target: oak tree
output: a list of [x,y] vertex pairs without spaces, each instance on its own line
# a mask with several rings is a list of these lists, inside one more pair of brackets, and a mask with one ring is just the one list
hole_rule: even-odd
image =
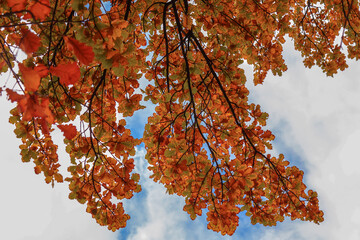
[[[231,235],[236,230],[239,219],[238,213],[244,211],[253,224],[274,225],[287,217],[320,223],[323,219],[316,192],[309,190],[303,182],[303,171],[292,165],[282,155],[272,156],[269,152],[274,135],[265,128],[268,114],[261,111],[260,106],[249,102],[243,66],[246,62],[253,67],[253,84],[261,84],[270,70],[275,75],[281,75],[287,68],[283,58],[283,45],[288,38],[294,43],[295,49],[301,52],[306,67],[318,66],[329,76],[347,67],[346,58],[358,59],[360,55],[359,39],[360,23],[359,1],[353,0],[181,0],[0,0],[0,72],[13,77],[1,79],[1,90],[16,107],[11,110],[9,120],[14,126],[16,136],[21,139],[21,157],[23,162],[33,161],[35,173],[44,175],[46,183],[69,182],[70,198],[87,205],[87,210],[98,223],[114,231],[125,226],[130,216],[125,213],[121,200],[128,199],[141,190],[139,174],[134,172],[135,146],[143,142],[147,151],[146,158],[154,181],[162,183],[169,193],[183,196],[185,200],[184,210],[194,219],[205,209],[209,229]],[[150,101],[156,105],[155,112],[148,120],[143,137],[139,139],[133,138],[124,118],[133,116],[134,112],[143,108],[141,100]],[[54,128],[62,131],[70,162],[68,169],[71,176],[64,179],[59,167],[57,147],[51,139]],[[140,90],[140,83],[148,86]]]

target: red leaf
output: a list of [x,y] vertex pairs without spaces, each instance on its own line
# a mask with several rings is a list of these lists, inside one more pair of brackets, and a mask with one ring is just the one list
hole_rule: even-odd
[[[25,121],[29,121],[34,117],[39,118],[44,121],[45,121],[50,124],[54,123],[55,120],[53,115],[50,109],[49,108],[50,103],[48,98],[43,98],[39,97],[36,95],[24,94],[26,95],[20,95],[13,91],[9,89],[5,89],[11,102],[17,102],[19,111],[23,114],[23,118],[21,118]],[[44,127],[43,128],[46,132],[46,129]],[[45,125],[45,123],[41,124]]]
[[60,83],[65,85],[69,85],[74,84],[79,81],[81,76],[80,69],[76,62],[72,63],[62,64],[60,64],[55,67],[50,67],[50,72],[56,76],[58,76],[60,79]]
[[71,124],[67,124],[69,125],[58,125],[58,127],[63,133],[65,137],[65,138],[70,140],[74,138],[77,134],[77,130],[75,126]]
[[73,51],[75,55],[81,63],[85,65],[89,65],[94,59],[94,53],[92,47],[80,42],[77,40],[73,38],[70,38],[65,36],[64,39],[68,48]]
[[41,102],[39,106],[38,104],[38,108],[41,113],[40,115],[39,113],[39,117],[42,117],[47,123],[52,124],[55,122],[55,119],[49,107],[50,105],[49,99],[47,98],[41,98]]
[[21,29],[22,37],[21,39],[13,39],[15,40],[17,45],[27,54],[30,55],[38,50],[41,45],[40,38],[29,30],[30,29],[23,28]]
[[40,84],[40,76],[37,71],[31,68],[25,66],[24,64],[20,63],[19,64],[19,70],[21,71],[24,82],[25,89],[32,92],[37,91],[38,88]]
[[26,94],[25,99],[19,102],[18,101],[18,106],[23,114],[23,119],[24,121],[28,121],[32,119],[34,117],[39,118],[44,120],[48,123],[51,124],[54,122],[54,118],[49,108],[49,102],[47,98],[41,98],[37,97],[39,96]]
[[8,5],[11,9],[11,10],[15,12],[25,10],[26,6],[27,0],[7,0]]
[[7,94],[10,101],[13,102],[18,102],[24,98],[25,97],[24,95],[20,95],[18,94],[14,91],[10,89],[6,89]]
[[40,124],[42,132],[45,134],[49,134],[50,133],[47,122],[46,120],[42,118],[43,119],[39,119],[38,122]]
[[46,18],[50,13],[51,12],[49,0],[39,0],[32,6],[31,6],[29,10],[31,11],[34,16],[35,20],[36,19],[42,20],[42,21],[46,19]]
[[38,64],[34,69],[38,73],[40,77],[44,77],[48,75],[49,72],[46,66],[42,64]]

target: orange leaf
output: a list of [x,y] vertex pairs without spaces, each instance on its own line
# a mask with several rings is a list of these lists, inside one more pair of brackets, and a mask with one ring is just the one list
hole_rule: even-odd
[[13,102],[18,102],[22,100],[22,98],[23,100],[25,96],[24,95],[20,95],[15,92],[15,91],[8,89],[6,89],[7,94],[10,101]]
[[74,138],[77,134],[77,130],[75,126],[71,124],[67,124],[69,125],[58,125],[58,127],[63,133],[65,137],[65,138],[70,140]]
[[17,12],[15,11],[20,11],[25,10],[26,6],[27,0],[7,0],[8,5],[11,9],[12,11]]
[[118,19],[114,21],[118,28],[124,29],[125,28],[128,26],[129,22],[125,20],[119,19]]
[[24,82],[25,88],[27,91],[31,91],[32,92],[37,91],[38,88],[40,84],[40,76],[38,73],[38,72],[31,68],[26,67],[24,64],[20,63],[19,64],[19,70],[21,71]]
[[88,65],[93,61],[94,57],[94,53],[92,47],[80,42],[77,40],[73,38],[70,38],[65,36],[64,39],[66,43],[68,48],[73,51],[75,55],[82,64],[87,65]]
[[20,39],[15,39],[16,43],[26,54],[30,55],[38,50],[41,45],[40,38],[29,30],[30,29],[22,28],[21,27],[22,38]]
[[48,123],[45,119],[42,118],[38,120],[39,125],[40,124],[42,132],[45,134],[49,134],[50,132],[48,126],[47,122]]
[[41,111],[41,114],[39,114],[39,117],[43,118],[46,122],[50,124],[54,123],[55,119],[49,107],[50,105],[49,99],[47,98],[41,98],[41,102],[39,106],[39,111]]
[[43,20],[42,21],[46,19],[46,18],[50,13],[51,12],[49,0],[38,0],[34,5],[30,7],[30,10],[34,16],[35,19]]
[[48,70],[46,66],[42,64],[38,64],[34,69],[39,75],[40,77],[44,77],[47,76],[49,71]]
[[56,174],[55,172],[54,177],[57,182],[63,182],[63,176],[61,174],[57,173]]
[[[50,103],[48,98],[41,98],[36,95],[24,94],[26,95],[20,95],[13,91],[9,89],[6,89],[7,94],[10,101],[13,102],[17,102],[19,111],[23,114],[23,119],[24,121],[28,121],[32,119],[34,117],[40,118],[41,119],[47,123],[52,124],[55,120],[53,115],[50,109],[49,108]],[[45,123],[41,124],[45,126]],[[43,129],[46,131],[45,127]]]
[[42,166],[38,165],[34,167],[34,170],[36,174],[40,174],[41,172],[41,167]]
[[122,55],[123,54],[116,52],[118,51],[109,51],[106,57],[107,59],[111,59],[113,63],[114,68],[115,67],[118,67],[120,65],[128,65],[128,59]]
[[56,76],[58,76],[60,79],[60,83],[65,85],[69,85],[74,84],[79,81],[81,76],[80,69],[76,62],[73,63],[61,64],[55,67],[50,67],[50,72]]
[[[47,98],[41,98],[37,97],[39,96],[26,94],[24,99],[22,101],[18,102],[18,105],[20,109],[23,114],[23,119],[24,121],[28,121],[32,119],[33,117],[37,117],[42,119],[51,124],[52,123],[54,122],[54,118],[49,108],[49,102]],[[41,102],[38,101],[41,100]]]

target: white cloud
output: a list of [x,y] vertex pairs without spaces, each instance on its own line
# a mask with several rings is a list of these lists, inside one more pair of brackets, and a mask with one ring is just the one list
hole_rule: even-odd
[[169,239],[186,239],[180,236],[185,232],[182,226],[187,219],[188,221],[186,214],[182,210],[183,201],[177,197],[165,195],[164,188],[158,184],[147,181],[143,186],[148,193],[144,200],[145,202],[145,209],[144,216],[146,213],[146,220],[135,229],[134,233],[129,236],[129,240],[146,240]]
[[153,240],[172,239],[177,240],[188,239],[190,238],[186,238],[186,222],[191,221],[188,215],[182,210],[184,203],[183,199],[175,195],[171,195],[166,194],[165,187],[149,178],[150,173],[147,169],[148,164],[144,157],[145,153],[145,149],[138,149],[136,159],[136,167],[135,171],[141,173],[142,178],[141,182],[143,191],[143,197],[136,201],[131,200],[127,201],[125,206],[133,218],[138,220],[130,228],[130,233],[127,239],[132,240]]

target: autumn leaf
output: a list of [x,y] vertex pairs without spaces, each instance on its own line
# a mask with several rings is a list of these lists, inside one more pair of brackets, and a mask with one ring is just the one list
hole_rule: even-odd
[[7,95],[10,101],[13,102],[18,102],[22,100],[25,96],[23,95],[21,95],[10,89],[6,89]]
[[2,59],[0,59],[0,69],[4,67],[6,64],[6,62]]
[[123,29],[127,27],[129,23],[128,21],[121,19],[116,19],[114,22],[114,26],[116,26],[113,31],[113,36],[112,36],[114,39],[118,37],[121,37],[121,35],[123,31]]
[[75,55],[80,62],[85,65],[90,65],[90,63],[92,63],[94,59],[94,53],[92,47],[80,42],[74,38],[68,37],[65,36],[64,39],[68,48],[73,51]]
[[46,18],[50,13],[51,12],[49,0],[37,0],[35,4],[31,6],[29,10],[33,15],[36,18],[34,19],[42,20],[42,21],[46,19]]
[[109,51],[106,57],[107,59],[111,59],[113,63],[114,68],[115,67],[118,67],[120,65],[127,65],[128,63],[128,59],[120,53],[116,51]]
[[13,11],[20,11],[25,10],[26,6],[28,2],[27,0],[7,0],[8,5],[12,10]]
[[28,121],[32,119],[33,118],[39,118],[43,120],[47,123],[50,124],[54,123],[55,120],[53,115],[50,109],[49,108],[49,99],[44,97],[40,97],[36,95],[32,95],[28,94],[22,95],[18,94],[14,91],[10,89],[6,89],[7,94],[10,101],[13,102],[17,102],[18,106],[18,108],[23,115],[23,119],[24,121]]
[[41,172],[41,165],[38,165],[34,167],[34,170],[36,174],[40,174]]
[[21,32],[23,36],[22,41],[21,39],[20,47],[26,54],[30,55],[38,50],[41,45],[40,38],[29,30],[25,28],[22,28]]
[[81,76],[80,69],[76,62],[72,63],[60,64],[54,67],[50,67],[49,71],[54,75],[59,77],[60,79],[60,83],[66,85],[66,86],[74,84],[79,81]]
[[38,64],[38,65],[34,67],[34,69],[38,74],[41,78],[47,76],[49,72],[48,68],[43,64]]
[[37,91],[38,88],[40,84],[40,76],[37,71],[32,68],[26,67],[24,64],[20,63],[19,64],[19,69],[22,74],[22,76],[24,80],[24,85],[26,90],[32,92]]
[[0,72],[6,72],[6,69],[8,69],[3,67],[7,66],[6,62],[4,60],[0,59]]
[[74,138],[77,134],[77,131],[75,126],[71,124],[66,124],[68,125],[57,125],[57,126],[63,133],[66,139],[70,140]]
[[28,56],[31,55],[38,50],[41,45],[41,42],[39,37],[28,29],[26,28],[21,28],[21,32],[20,30],[22,36],[21,38],[15,37],[14,36],[14,40],[21,50],[23,50]]
[[32,119],[34,116],[34,118],[38,117],[43,119],[50,124],[54,122],[54,119],[50,110],[49,109],[49,105],[45,104],[46,100],[40,103],[39,104],[39,99],[37,96],[33,96],[28,94],[26,94],[24,100],[26,101],[19,102],[19,106],[23,113],[23,119],[24,121],[28,121]]
[[122,29],[126,28],[129,24],[129,22],[125,20],[121,19],[115,19],[113,22],[116,27]]
[[55,121],[54,115],[53,114],[49,107],[50,105],[50,103],[49,98],[45,97],[39,97],[37,101],[41,103],[37,105],[37,111],[40,112],[38,116],[42,118],[49,124],[53,124]]

